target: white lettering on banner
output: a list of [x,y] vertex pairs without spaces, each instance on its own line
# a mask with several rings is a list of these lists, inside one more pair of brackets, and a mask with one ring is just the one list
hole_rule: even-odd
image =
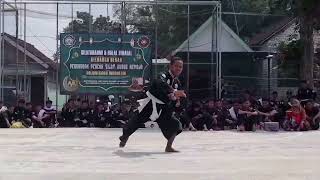
[[92,64],[90,65],[91,69],[101,70],[105,69],[104,68],[103,64]]
[[118,64],[117,67],[118,70],[127,70],[128,68],[128,64]]
[[70,64],[70,69],[89,69],[89,64]]
[[81,55],[86,56],[103,56],[104,55],[104,51],[102,50],[81,50]]

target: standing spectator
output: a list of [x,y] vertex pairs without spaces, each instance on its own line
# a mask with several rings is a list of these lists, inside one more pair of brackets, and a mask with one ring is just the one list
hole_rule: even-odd
[[256,130],[255,127],[257,119],[258,112],[253,108],[250,101],[249,100],[245,100],[242,104],[240,111],[239,109],[238,122],[238,130],[243,131],[254,131]]
[[76,126],[79,127],[89,127],[90,123],[92,123],[93,111],[93,109],[89,108],[89,106],[88,101],[82,101],[82,104],[78,111],[78,121],[76,121]]
[[310,128],[310,124],[307,122],[306,117],[306,113],[299,101],[300,100],[295,99],[292,99],[291,104],[292,106],[287,112],[286,118],[283,126],[285,130],[289,131],[293,130],[298,131],[303,130],[307,130]]
[[314,106],[314,102],[311,100],[310,100],[306,103],[305,108],[306,113],[307,117],[306,118],[310,125],[310,128],[313,130],[318,130],[319,128],[320,117],[320,113],[319,108]]

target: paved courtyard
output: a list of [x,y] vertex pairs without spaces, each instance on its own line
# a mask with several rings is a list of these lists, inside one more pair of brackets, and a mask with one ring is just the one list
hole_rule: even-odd
[[174,147],[183,152],[176,154],[169,154],[163,153],[165,141],[160,132],[156,130],[148,129],[141,130],[134,134],[124,149],[118,149],[118,137],[121,133],[121,129],[0,129],[0,180],[82,180],[151,180],[231,180],[319,180],[320,174],[320,131],[306,132],[286,132],[270,133],[266,132],[242,133],[231,131],[209,132],[185,132],[178,136]]

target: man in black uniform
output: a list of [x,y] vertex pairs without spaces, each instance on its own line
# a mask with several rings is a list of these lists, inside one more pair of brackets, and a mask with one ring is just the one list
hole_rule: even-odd
[[120,141],[119,147],[124,147],[130,135],[132,134],[140,127],[141,123],[144,123],[150,120],[157,122],[163,134],[168,141],[164,152],[179,152],[172,148],[173,141],[178,134],[182,132],[182,126],[180,122],[174,115],[175,106],[178,101],[182,98],[187,97],[183,90],[178,90],[180,83],[178,77],[181,73],[183,69],[183,59],[176,57],[171,59],[169,71],[165,73],[161,73],[159,77],[152,82],[148,92],[146,92],[147,98],[138,101],[140,105],[138,108],[139,113],[135,116],[130,119],[127,125],[123,129],[123,135],[119,137]]
[[308,82],[306,81],[302,81],[301,86],[298,91],[297,96],[298,100],[300,100],[302,105],[305,105],[308,100],[315,100],[316,96],[316,93],[312,88],[308,87]]

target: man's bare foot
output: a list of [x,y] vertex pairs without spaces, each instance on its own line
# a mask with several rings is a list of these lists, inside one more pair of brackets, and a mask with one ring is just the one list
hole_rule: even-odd
[[126,138],[122,136],[120,136],[119,139],[120,140],[119,147],[121,148],[125,147],[126,143],[128,139],[129,138]]
[[176,153],[181,152],[174,149],[171,147],[166,147],[165,152],[172,153]]

